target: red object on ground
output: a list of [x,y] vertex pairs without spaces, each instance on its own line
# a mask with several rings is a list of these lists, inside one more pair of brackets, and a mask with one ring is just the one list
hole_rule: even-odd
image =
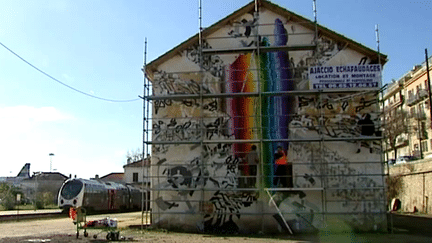
[[69,210],[69,217],[74,220],[76,220],[77,216],[77,212],[75,208],[73,207],[72,206]]

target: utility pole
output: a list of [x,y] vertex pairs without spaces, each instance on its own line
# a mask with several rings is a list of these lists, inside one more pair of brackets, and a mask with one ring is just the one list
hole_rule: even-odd
[[419,143],[420,159],[423,159],[423,155],[422,142],[422,136],[423,138],[422,134],[423,130],[422,127],[423,127],[421,122],[420,119],[422,118],[422,114],[420,113],[423,111],[418,110],[417,113],[416,117],[417,121],[418,131]]
[[426,67],[427,80],[428,86],[428,93],[429,103],[430,119],[431,123],[430,124],[431,129],[432,127],[432,107],[431,90],[430,77],[429,70],[428,55],[427,48],[425,49]]

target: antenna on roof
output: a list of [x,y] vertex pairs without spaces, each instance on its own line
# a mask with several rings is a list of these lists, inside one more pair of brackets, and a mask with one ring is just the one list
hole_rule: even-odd
[[317,23],[317,13],[316,4],[316,0],[313,0],[313,8],[314,18],[314,22]]
[[377,51],[380,52],[380,48],[379,43],[380,42],[379,39],[379,28],[377,23],[375,26],[376,37],[377,47]]
[[375,27],[376,36],[377,48],[378,55],[379,59],[378,58],[378,63],[381,64],[380,61],[380,46],[379,35],[379,31],[378,24],[376,24]]
[[201,48],[202,44],[202,0],[199,0],[199,45]]
[[316,0],[313,0],[313,9],[314,19],[315,31],[314,35],[315,33],[314,39],[315,37],[315,45],[317,45],[318,41],[318,32],[317,19],[317,15]]

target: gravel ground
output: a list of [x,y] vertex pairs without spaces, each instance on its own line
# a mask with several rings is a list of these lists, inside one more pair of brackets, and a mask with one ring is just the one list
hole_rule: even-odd
[[[132,242],[179,243],[199,243],[203,242],[208,243],[232,243],[237,242],[244,243],[248,242],[257,243],[305,242],[357,242],[393,242],[397,243],[408,242],[418,243],[423,242],[431,242],[432,238],[427,236],[400,234],[354,234],[350,233],[344,234],[329,234],[298,236],[282,235],[284,236],[251,236],[229,235],[218,235],[192,234],[169,232],[148,231],[132,230],[125,230],[121,232],[122,239],[118,242]],[[45,235],[41,234],[33,236],[5,238],[0,239],[0,242],[6,242],[10,243],[21,242],[57,242],[61,243],[70,242],[112,242],[105,239],[105,235],[101,235],[96,239],[80,236],[77,240],[74,234]]]

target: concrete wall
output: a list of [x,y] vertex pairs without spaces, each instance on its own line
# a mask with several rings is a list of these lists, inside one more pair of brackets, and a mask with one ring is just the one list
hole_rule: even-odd
[[[360,230],[386,229],[384,196],[380,144],[376,142],[366,142],[361,146],[355,141],[305,142],[323,137],[327,139],[354,138],[360,136],[356,124],[362,114],[369,113],[377,125],[379,113],[376,94],[365,93],[358,89],[359,94],[326,94],[320,97],[313,93],[289,97],[275,96],[260,99],[255,97],[207,98],[201,103],[200,99],[166,100],[153,101],[152,142],[179,142],[174,144],[152,145],[152,216],[154,224],[166,228],[176,228],[187,231],[256,233],[260,231],[269,232],[279,232],[284,230],[284,220],[297,232],[307,232],[325,227],[333,219]],[[326,66],[368,64],[370,59],[336,41],[320,36],[318,52],[304,51],[268,53],[259,55],[254,54],[237,54],[215,55],[203,59],[204,75],[200,74],[198,46],[192,46],[159,66],[152,81],[154,95],[189,94],[207,94],[253,92],[272,92],[296,90],[309,90],[308,66],[321,64]],[[261,45],[266,46],[312,44],[314,37],[313,31],[267,10],[260,12],[260,25]],[[252,26],[253,19],[252,14],[245,14],[229,25],[223,26],[210,36],[204,44],[206,48],[232,48],[256,45],[254,34],[258,30]],[[278,146],[282,147],[293,166],[293,191],[277,191],[272,181],[275,177],[274,153]],[[260,177],[254,189],[240,190],[239,176],[249,176],[248,166],[241,166],[252,144],[257,145],[261,159],[258,173]],[[241,140],[267,140],[262,143],[231,143],[232,139]],[[281,216],[267,194],[265,187],[270,189],[277,206],[283,212]],[[214,143],[192,144],[202,139]],[[298,139],[304,142],[288,142],[283,139]],[[205,127],[204,131],[199,129],[202,122]],[[203,79],[203,91],[199,88]]]

